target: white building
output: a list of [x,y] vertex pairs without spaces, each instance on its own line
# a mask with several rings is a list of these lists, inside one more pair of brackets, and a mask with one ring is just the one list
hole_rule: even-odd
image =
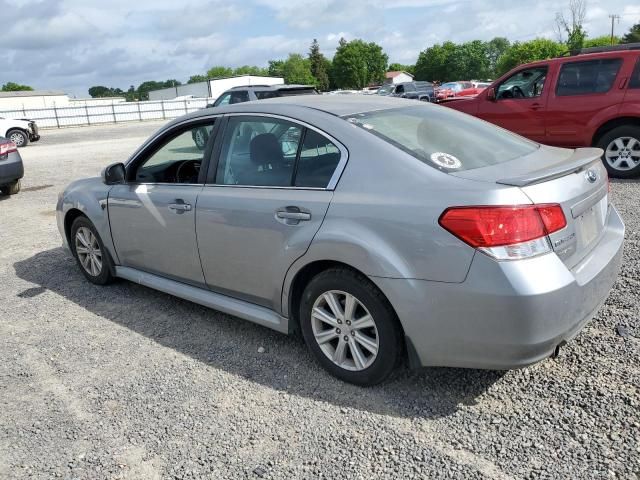
[[391,72],[386,72],[385,77],[385,83],[390,83],[395,84],[414,81],[413,75],[403,71],[389,71]]
[[125,98],[119,97],[79,99],[71,98],[62,91],[48,90],[36,90],[34,91],[0,92],[0,112],[13,112],[40,109],[72,107],[84,106],[109,105],[124,102]]

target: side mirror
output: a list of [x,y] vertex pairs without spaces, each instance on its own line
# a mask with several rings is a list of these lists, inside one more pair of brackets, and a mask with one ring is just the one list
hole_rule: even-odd
[[115,163],[106,167],[102,172],[102,178],[103,182],[107,185],[112,185],[121,184],[125,183],[126,172],[124,164],[120,163]]
[[496,101],[496,91],[494,87],[491,87],[487,89],[487,99],[491,101]]

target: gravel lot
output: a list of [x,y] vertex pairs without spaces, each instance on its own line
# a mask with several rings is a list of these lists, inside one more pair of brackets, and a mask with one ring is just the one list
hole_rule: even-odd
[[402,372],[380,387],[364,389],[338,382],[316,366],[301,341],[128,282],[100,288],[86,282],[70,256],[61,249],[54,213],[57,194],[71,179],[98,174],[103,165],[124,159],[161,123],[136,123],[43,132],[43,140],[22,150],[26,173],[21,194],[0,201],[0,478],[207,478],[224,479],[247,478],[609,478],[640,479],[640,205],[640,181],[612,182],[612,195],[627,224],[627,238],[623,271],[603,310],[558,357],[520,371],[498,372],[452,369],[431,369],[420,372]]

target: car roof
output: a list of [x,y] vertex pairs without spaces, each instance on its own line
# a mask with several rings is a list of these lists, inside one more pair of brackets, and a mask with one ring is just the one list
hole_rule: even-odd
[[[414,101],[382,96],[358,95],[300,95],[296,96],[281,97],[208,108],[195,112],[194,116],[203,116],[211,114],[214,109],[216,113],[246,113],[250,112],[263,113],[268,113],[274,110],[281,112],[288,107],[292,110],[298,110],[302,107],[322,111],[335,116],[343,116],[377,110],[382,110],[412,105]],[[424,102],[415,101],[415,104],[425,106]]]

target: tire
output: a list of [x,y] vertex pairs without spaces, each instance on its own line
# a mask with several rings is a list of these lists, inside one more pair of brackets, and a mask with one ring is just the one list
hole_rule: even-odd
[[[332,268],[319,274],[312,279],[304,290],[300,305],[300,325],[306,344],[322,367],[341,380],[361,386],[369,386],[377,384],[385,380],[399,364],[402,357],[402,337],[395,313],[385,297],[366,277],[345,268]],[[344,314],[348,296],[352,296],[351,304],[356,305],[352,315]],[[333,314],[334,308],[342,309],[338,315]],[[354,327],[359,321],[361,328]],[[367,315],[373,320],[367,321]],[[337,306],[332,300],[337,300]],[[372,348],[376,346],[374,354]]]
[[[91,282],[98,285],[105,285],[112,282],[114,279],[112,272],[114,267],[113,262],[101,239],[91,221],[87,217],[81,216],[74,220],[71,229],[69,242],[71,250],[84,276]],[[81,231],[84,242],[77,237]],[[87,253],[79,252],[82,247]],[[92,253],[94,260],[99,260],[94,262],[91,258]]]
[[15,143],[18,148],[25,147],[29,144],[29,138],[27,134],[23,131],[18,129],[14,129],[7,132],[7,138]]
[[0,187],[0,191],[5,195],[13,195],[18,194],[21,188],[21,180],[17,180],[12,183],[11,184]]
[[[640,175],[640,126],[630,125],[624,125],[613,129],[605,133],[598,141],[596,146],[604,150],[602,160],[610,176],[618,178],[632,178]],[[622,160],[619,155],[623,156]]]
[[208,131],[204,128],[199,128],[194,130],[192,136],[193,134],[193,140],[196,146],[200,150],[204,150],[207,144],[209,136]]

